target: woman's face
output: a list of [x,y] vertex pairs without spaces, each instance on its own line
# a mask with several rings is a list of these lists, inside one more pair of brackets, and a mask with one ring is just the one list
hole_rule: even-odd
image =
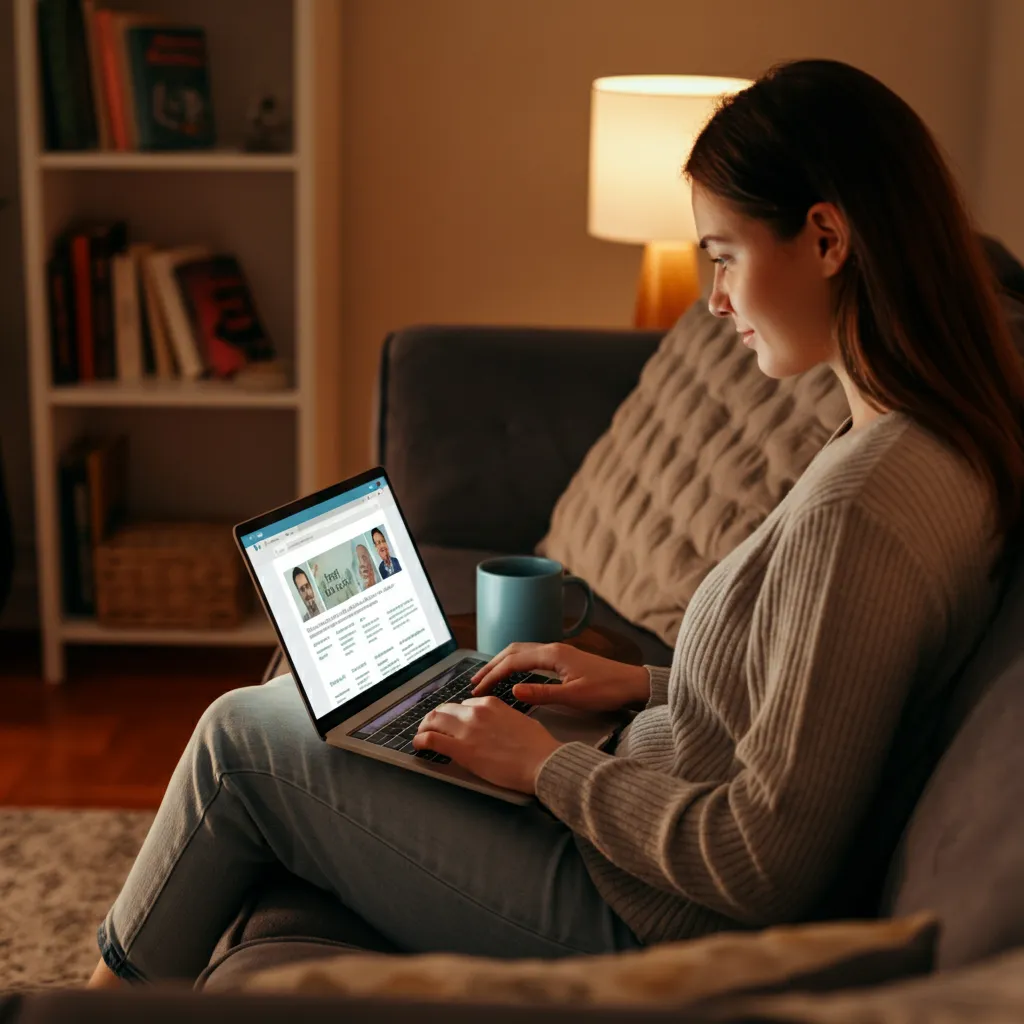
[[709,300],[710,311],[719,317],[730,317],[745,343],[756,351],[760,370],[771,378],[783,378],[802,373],[820,363],[839,358],[833,337],[830,299],[831,279],[841,266],[846,250],[845,221],[832,204],[819,203],[810,209],[805,227],[793,241],[779,242],[767,224],[744,215],[713,194],[693,184],[693,210],[702,246],[715,264],[713,288]]

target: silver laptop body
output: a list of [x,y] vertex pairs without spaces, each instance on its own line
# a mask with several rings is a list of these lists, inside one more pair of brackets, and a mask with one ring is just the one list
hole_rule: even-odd
[[[462,685],[457,676],[475,671],[466,661],[487,663],[489,655],[458,647],[382,466],[236,525],[235,540],[290,665],[294,679],[318,734],[329,744],[518,804],[528,804],[534,797],[491,784],[453,762],[441,763],[410,751],[408,742],[383,745],[386,734],[421,719],[431,706],[414,707],[421,698],[436,702],[442,689]],[[590,713],[549,705],[521,710],[543,723],[556,739],[603,747],[629,718],[627,713]],[[533,673],[557,681],[551,672]]]

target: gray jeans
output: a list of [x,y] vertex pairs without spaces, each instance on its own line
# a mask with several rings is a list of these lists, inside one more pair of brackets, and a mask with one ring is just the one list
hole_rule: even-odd
[[260,685],[231,691],[214,702],[200,720],[176,768],[153,825],[122,890],[99,929],[100,951],[110,970],[129,981],[196,977],[207,965],[214,946],[265,869],[278,863],[337,897],[398,946],[413,951],[449,951],[497,957],[554,957],[637,948],[638,940],[595,890],[568,828],[537,804],[521,807],[326,745],[317,736],[290,675]]

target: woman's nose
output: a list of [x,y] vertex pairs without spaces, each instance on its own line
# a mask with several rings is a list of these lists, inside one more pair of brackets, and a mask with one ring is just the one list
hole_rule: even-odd
[[722,318],[727,317],[731,315],[731,309],[728,298],[716,284],[710,293],[708,306],[711,313],[716,316]]

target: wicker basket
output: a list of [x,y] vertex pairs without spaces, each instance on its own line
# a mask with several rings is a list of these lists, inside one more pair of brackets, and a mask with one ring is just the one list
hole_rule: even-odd
[[231,628],[240,625],[251,607],[252,587],[234,543],[230,525],[206,522],[138,522],[121,526],[96,546],[95,555],[97,621],[102,625],[114,627],[205,629]]

